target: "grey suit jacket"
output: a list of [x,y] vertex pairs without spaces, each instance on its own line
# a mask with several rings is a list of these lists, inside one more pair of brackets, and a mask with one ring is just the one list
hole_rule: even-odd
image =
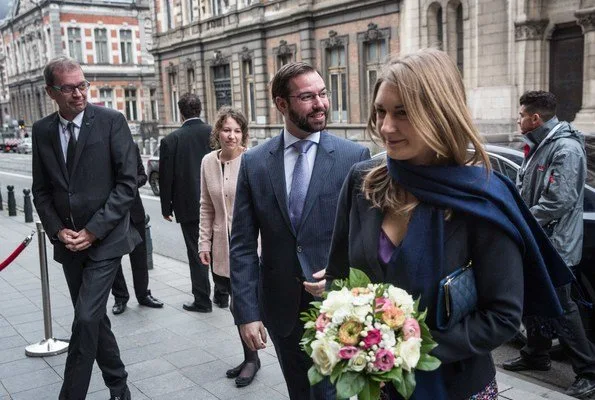
[[59,117],[57,112],[37,121],[32,127],[33,159],[33,183],[32,188],[35,206],[45,229],[54,244],[54,260],[63,263],[75,256],[55,237],[62,227],[79,231],[85,228],[98,238],[89,249],[76,255],[87,255],[94,260],[110,259],[129,253],[140,241],[140,236],[130,225],[130,209],[137,190],[137,160],[135,147],[126,120],[122,114],[114,110],[88,104],[85,111],[77,142],[72,175],[68,174],[59,138]]
[[[240,324],[261,320],[265,322],[268,329],[282,336],[289,334],[297,322],[300,309],[303,280],[313,280],[312,274],[326,266],[338,196],[343,182],[353,163],[370,158],[369,149],[350,141],[322,132],[304,207],[300,229],[296,233],[291,225],[288,213],[284,165],[284,144],[282,135],[276,136],[267,142],[248,151],[243,156],[238,179],[231,236],[230,265],[235,321]],[[257,253],[257,241],[259,233],[261,237],[261,258]]]

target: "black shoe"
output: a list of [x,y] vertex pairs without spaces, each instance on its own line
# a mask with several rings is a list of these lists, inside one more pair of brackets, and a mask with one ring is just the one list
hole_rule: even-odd
[[234,378],[238,377],[246,362],[247,361],[244,361],[239,365],[226,371],[226,374],[227,378]]
[[227,308],[229,305],[229,301],[227,300],[218,299],[214,299],[213,302],[216,305],[220,308]]
[[577,377],[574,382],[565,392],[566,395],[577,398],[581,399],[589,397],[591,394],[595,393],[595,380],[593,379],[582,377]]
[[146,306],[152,308],[162,308],[164,304],[159,300],[155,298],[152,296],[150,291],[147,291],[147,295],[143,298],[142,299],[138,299],[138,303],[143,306]]
[[116,300],[113,306],[112,311],[114,315],[122,314],[126,309],[127,305],[127,302],[123,301],[120,301]]
[[189,311],[204,313],[208,313],[212,312],[212,306],[207,306],[209,307],[199,305],[194,302],[190,303],[187,303],[183,304],[183,309]]
[[551,369],[551,362],[549,359],[545,359],[537,361],[531,359],[525,358],[521,356],[503,363],[503,368],[506,370],[518,372],[519,371],[534,370],[543,371],[547,371]]
[[121,394],[117,395],[112,395],[110,398],[110,400],[131,400],[131,394],[128,387],[126,387],[122,392]]
[[253,368],[252,373],[251,375],[246,377],[238,376],[235,380],[236,386],[239,387],[243,387],[247,386],[252,382],[261,366],[260,361],[259,359],[255,361],[247,361],[244,366],[244,368],[249,367]]

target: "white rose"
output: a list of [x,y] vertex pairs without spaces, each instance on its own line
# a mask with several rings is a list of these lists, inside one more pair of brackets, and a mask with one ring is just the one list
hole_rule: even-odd
[[396,341],[395,332],[391,330],[384,334],[383,335],[383,342],[386,348],[393,347],[396,345]]
[[345,308],[340,308],[336,310],[335,311],[332,316],[332,323],[335,324],[339,325],[341,324],[352,315],[352,309],[344,307]]
[[360,306],[354,307],[353,314],[359,321],[363,323],[367,320],[367,316],[368,316],[373,313],[372,307],[368,304]]
[[346,308],[351,311],[352,305],[353,297],[350,291],[347,288],[343,288],[339,291],[332,291],[328,293],[328,297],[324,300],[321,306],[320,312],[325,313],[331,318],[335,312],[340,309]]
[[353,301],[353,305],[358,306],[366,305],[370,304],[375,297],[375,292],[371,292],[366,294],[361,294],[357,296],[354,296]]
[[322,375],[330,376],[333,369],[339,360],[338,353],[340,349],[340,345],[334,341],[320,340],[316,340],[311,343],[312,352],[311,356],[314,363],[318,368]]
[[410,371],[414,369],[417,365],[419,361],[420,357],[420,351],[422,339],[413,337],[405,341],[401,342],[397,348],[396,355],[402,359],[402,366],[404,370]]
[[361,351],[360,351],[348,361],[348,365],[347,369],[352,371],[359,372],[363,370],[365,368],[368,361],[365,352]]
[[406,316],[410,316],[413,312],[414,301],[411,295],[402,289],[393,286],[389,286],[388,291],[389,299],[404,312]]

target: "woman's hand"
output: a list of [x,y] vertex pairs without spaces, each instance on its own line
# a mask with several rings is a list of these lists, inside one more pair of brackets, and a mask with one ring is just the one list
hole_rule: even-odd
[[206,251],[203,251],[199,252],[199,258],[202,264],[208,267],[209,266],[211,265],[211,256],[210,252]]

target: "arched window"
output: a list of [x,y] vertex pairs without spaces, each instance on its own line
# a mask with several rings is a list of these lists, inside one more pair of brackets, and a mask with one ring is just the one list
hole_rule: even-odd
[[464,36],[463,27],[463,6],[460,0],[452,0],[448,3],[447,30],[447,39],[448,47],[447,51],[450,57],[455,61],[460,72],[463,73]]
[[435,47],[442,50],[444,41],[443,24],[443,17],[442,8],[439,3],[435,2],[429,6],[427,15],[428,21],[427,25],[428,27],[428,45],[431,47]]

